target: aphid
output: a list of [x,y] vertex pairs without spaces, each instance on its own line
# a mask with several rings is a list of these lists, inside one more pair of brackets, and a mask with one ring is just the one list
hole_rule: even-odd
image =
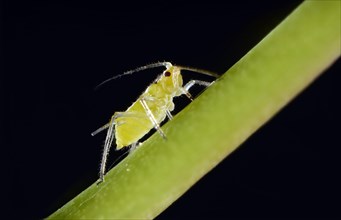
[[160,124],[167,116],[170,121],[173,118],[171,112],[174,108],[173,98],[185,94],[189,99],[193,100],[191,94],[189,93],[189,89],[196,84],[207,87],[212,84],[209,82],[198,80],[191,80],[183,86],[183,81],[181,73],[181,70],[186,70],[214,77],[218,77],[220,76],[209,71],[193,68],[174,65],[174,66],[169,62],[160,62],[137,68],[106,80],[99,85],[97,87],[102,85],[107,82],[118,77],[151,68],[160,67],[164,66],[166,69],[139,97],[125,112],[115,112],[108,123],[103,126],[92,133],[93,136],[102,131],[108,129],[105,141],[99,175],[99,180],[100,182],[104,181],[104,177],[106,170],[106,162],[108,154],[114,138],[116,139],[116,148],[117,150],[131,145],[134,150],[139,140],[149,132],[154,127],[165,140],[166,136],[164,132],[160,127]]

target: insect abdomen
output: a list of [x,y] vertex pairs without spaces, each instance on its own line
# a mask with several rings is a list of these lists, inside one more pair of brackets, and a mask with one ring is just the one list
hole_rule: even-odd
[[160,124],[165,118],[167,114],[165,110],[173,110],[173,105],[169,104],[173,104],[171,96],[165,92],[161,85],[157,84],[152,84],[139,98],[136,102],[135,102],[125,111],[131,115],[129,117],[125,117],[117,118],[115,122],[116,126],[116,135],[115,133],[117,149],[127,146],[137,142],[152,129],[155,127],[151,119],[146,112],[146,110],[141,103],[143,99],[150,110],[157,123]]
[[[115,122],[116,126],[115,133],[117,149],[130,145],[137,142],[152,129],[154,128],[152,121],[148,117],[143,107],[139,101],[137,101],[126,111],[132,115],[136,115],[136,117],[132,116],[128,117],[121,117],[116,119]],[[157,110],[157,106],[153,105],[153,103],[147,102],[158,123],[162,122],[166,116],[165,110],[163,111]]]

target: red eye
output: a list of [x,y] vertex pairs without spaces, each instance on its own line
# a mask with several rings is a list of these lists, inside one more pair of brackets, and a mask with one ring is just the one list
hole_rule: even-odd
[[167,77],[171,76],[171,73],[167,71],[167,72],[164,73],[164,76]]

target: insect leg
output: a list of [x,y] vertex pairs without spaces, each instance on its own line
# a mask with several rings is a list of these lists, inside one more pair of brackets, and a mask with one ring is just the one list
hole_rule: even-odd
[[184,94],[190,99],[193,101],[193,99],[190,93],[189,94],[189,89],[196,84],[199,85],[207,87],[211,85],[213,83],[211,82],[204,81],[198,80],[191,80],[181,88],[183,89],[183,94]]
[[[140,115],[134,112],[135,113],[127,112],[116,112],[115,115],[115,119],[121,117],[126,117],[143,118],[144,116],[145,115]],[[93,136],[94,136],[108,128],[110,126],[110,122],[102,126],[90,134]]]
[[172,120],[173,118],[173,117],[170,111],[168,110],[166,110],[166,113],[169,120]]
[[193,86],[196,84],[203,86],[206,86],[207,87],[211,85],[213,83],[211,82],[204,81],[198,80],[190,80],[183,88],[187,91]]
[[148,106],[144,98],[142,98],[139,100],[144,109],[145,110],[148,117],[152,122],[154,126],[154,127],[160,134],[165,140],[166,138],[166,137],[164,133],[160,127],[159,123],[156,120],[152,112]]
[[133,152],[133,151],[139,147],[142,143],[140,142],[136,142],[132,144],[129,149],[129,153]]
[[[158,98],[151,97],[145,96],[147,97],[143,97],[144,101],[150,101],[158,103],[158,105],[165,105],[165,104],[164,100],[162,100]],[[169,109],[166,109],[166,114],[169,120],[172,120],[173,118],[173,117]]]
[[[146,115],[142,113],[141,114],[134,112],[116,112],[111,118],[110,122],[107,124],[98,129],[94,132],[92,134],[94,135],[107,128],[108,128],[107,135],[105,141],[103,153],[100,168],[99,176],[99,180],[97,184],[99,184],[104,181],[104,176],[106,172],[106,163],[110,148],[115,137],[115,125],[119,126],[125,122],[115,122],[116,119],[121,118],[146,118]],[[132,149],[128,151],[131,152],[135,149],[141,144],[139,143],[135,143],[133,144],[132,145]]]
[[100,183],[104,181],[104,177],[106,165],[107,157],[111,146],[114,138],[114,133],[115,119],[117,118],[117,114],[115,113],[108,124],[108,128],[107,135],[105,141],[102,157],[100,168],[99,177],[100,179],[98,183]]
[[110,122],[107,124],[98,129],[94,132],[92,134],[94,135],[103,130],[107,128],[108,128],[107,135],[105,141],[102,157],[100,168],[99,176],[100,180],[99,180],[98,184],[104,181],[104,177],[106,169],[106,165],[107,157],[109,153],[110,148],[114,139],[114,133],[115,119],[120,118],[118,117],[123,117],[123,115],[126,115],[126,112],[116,112],[111,118]]
[[108,123],[104,125],[93,132],[92,131],[91,135],[94,136],[102,131],[106,129],[110,126],[110,123]]

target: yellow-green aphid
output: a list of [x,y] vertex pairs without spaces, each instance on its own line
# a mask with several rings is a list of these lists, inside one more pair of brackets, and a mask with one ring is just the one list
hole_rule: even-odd
[[189,67],[175,66],[168,62],[161,62],[140,67],[134,70],[126,72],[118,76],[109,79],[100,84],[101,85],[112,79],[135,72],[151,68],[163,66],[167,68],[138,98],[125,112],[115,112],[109,123],[96,130],[96,131],[91,134],[94,135],[105,129],[108,129],[104,147],[99,175],[100,182],[104,181],[106,162],[108,153],[114,139],[116,139],[116,148],[117,150],[130,145],[135,149],[136,143],[154,127],[164,139],[166,136],[160,127],[160,124],[167,116],[171,121],[172,117],[171,112],[174,108],[173,98],[184,94],[185,95],[192,100],[191,96],[188,90],[194,85],[196,84],[204,86],[208,86],[212,83],[199,80],[192,80],[183,86],[183,80],[181,74],[181,70],[187,70],[215,77],[220,75],[207,71]]

